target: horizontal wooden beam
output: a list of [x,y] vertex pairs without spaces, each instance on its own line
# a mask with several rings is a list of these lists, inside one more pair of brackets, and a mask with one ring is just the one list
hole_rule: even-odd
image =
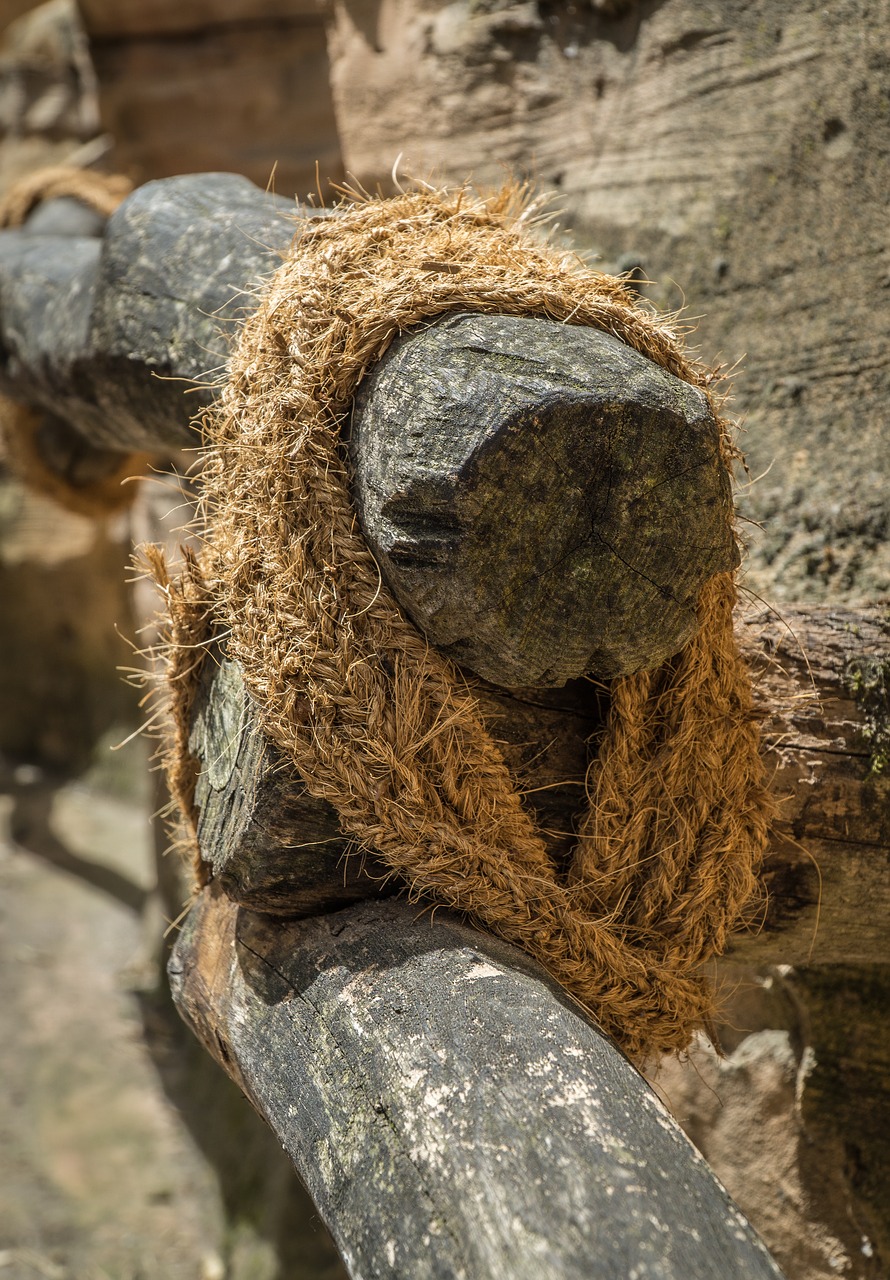
[[[22,229],[0,232],[0,391],[65,419],[96,447],[157,452],[196,444],[190,418],[209,402],[224,365],[234,324],[253,304],[248,288],[274,268],[293,237],[295,223],[281,214],[297,210],[292,202],[265,194],[245,178],[232,174],[201,174],[148,182],[129,196],[96,235],[84,236],[80,220],[69,221],[58,208],[49,221],[39,208]],[[70,225],[72,234],[58,234]]]
[[738,627],[738,639],[754,673],[756,702],[763,719],[764,746],[779,810],[763,877],[770,898],[761,931],[736,937],[732,953],[750,962],[797,965],[811,963],[869,964],[890,954],[890,772],[882,766],[880,751],[890,725],[886,675],[890,666],[890,626],[885,608],[783,607],[781,611],[762,610],[750,613]]
[[[890,639],[880,609],[844,610],[814,608],[751,614],[738,626],[739,640],[753,670],[758,710],[764,720],[764,744],[781,810],[763,872],[769,901],[760,932],[739,934],[732,943],[733,956],[759,963],[869,962],[890,947],[890,778],[873,772],[865,707],[855,702],[856,671],[878,671],[890,661]],[[311,914],[379,893],[384,869],[371,858],[352,857],[331,807],[308,796],[298,775],[281,759],[259,729],[259,718],[234,664],[211,662],[197,703],[191,748],[202,763],[197,792],[199,842],[213,872],[236,900],[261,911]],[[589,738],[602,722],[602,699],[591,682],[575,682],[560,691],[500,690],[480,682],[477,689],[482,708],[512,768],[523,778],[528,803],[548,837],[554,856],[565,855],[572,842],[572,821],[582,799]]]
[[[687,641],[695,628],[695,601],[705,580],[737,563],[729,480],[720,458],[719,429],[706,396],[608,334],[538,318],[459,313],[400,335],[366,378],[356,399],[349,444],[357,512],[386,583],[433,644],[476,673],[502,686],[557,687],[588,672],[604,677],[658,665]],[[234,175],[204,174],[150,182],[125,199],[98,234],[82,235],[82,217],[70,201],[39,207],[20,230],[0,234],[0,389],[54,416],[54,430],[37,432],[37,441],[62,435],[61,417],[94,449],[162,451],[197,443],[190,419],[213,399],[239,319],[299,228],[295,208]]]
[[352,1274],[390,1280],[612,1280],[633,1275],[672,1280],[780,1280],[780,1273],[753,1231],[637,1071],[521,952],[467,927],[447,912],[425,913],[400,902],[372,902],[306,921],[282,920],[245,911],[211,885],[186,920],[169,965],[175,1001],[187,1022],[264,1116],[293,1161]]

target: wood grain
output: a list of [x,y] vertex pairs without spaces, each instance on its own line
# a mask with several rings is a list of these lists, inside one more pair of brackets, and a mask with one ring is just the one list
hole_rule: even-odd
[[780,1274],[751,1228],[634,1068],[524,955],[469,928],[443,910],[432,919],[403,903],[365,903],[322,918],[297,922],[264,917],[238,907],[212,886],[205,891],[182,930],[169,969],[179,1011],[270,1124],[289,1154],[335,1239],[351,1275],[418,1280],[607,1280],[633,1275],[672,1280],[711,1280],[717,1275],[755,1280]]
[[[732,956],[758,963],[867,962],[890,946],[890,779],[873,771],[864,715],[850,690],[855,665],[890,661],[890,636],[879,609],[849,611],[817,609],[751,614],[739,626],[739,639],[754,671],[758,712],[764,717],[764,747],[780,809],[763,874],[769,901],[760,931],[736,936]],[[260,910],[307,914],[380,892],[380,867],[351,858],[332,809],[308,798],[299,778],[263,737],[258,716],[232,663],[209,665],[212,680],[203,690],[192,739],[194,752],[205,764],[199,783],[199,837],[205,856],[235,899]],[[601,729],[605,703],[593,682],[577,681],[558,691],[504,691],[478,683],[481,707],[558,859],[567,856],[576,814],[582,802],[590,739]]]

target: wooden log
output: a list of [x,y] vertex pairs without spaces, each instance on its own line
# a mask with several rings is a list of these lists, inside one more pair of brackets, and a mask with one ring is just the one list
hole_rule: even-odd
[[813,607],[754,612],[739,627],[739,640],[754,673],[757,706],[764,719],[765,758],[774,771],[771,786],[780,806],[763,877],[770,901],[760,933],[736,938],[732,952],[751,962],[868,964],[887,955],[890,944],[890,776],[880,757],[890,721],[886,674],[890,664],[890,636],[885,609]]
[[657,667],[685,644],[696,630],[695,604],[705,580],[738,564],[728,477],[720,461],[718,428],[705,396],[610,335],[594,330],[519,317],[458,314],[398,341],[360,387],[353,414],[350,453],[355,473],[354,492],[362,528],[388,585],[431,642],[460,664],[499,686],[557,687],[590,671],[604,677]]
[[296,223],[281,215],[296,212],[294,202],[262,192],[245,177],[223,173],[191,175],[149,183],[137,189],[109,219],[99,265],[89,339],[91,381],[94,397],[116,439],[125,431],[130,444],[195,445],[189,419],[213,398],[213,388],[223,375],[229,343],[238,320],[255,308],[250,289],[276,266],[293,237]]
[[267,912],[315,914],[373,895],[386,870],[372,859],[348,857],[350,842],[340,831],[337,815],[328,803],[310,796],[295,769],[286,767],[263,734],[257,730],[252,704],[235,663],[217,657],[206,663],[196,700],[191,743],[204,764],[195,783],[199,843],[214,877],[234,900]]
[[[502,686],[556,686],[591,671],[604,676],[657,665],[686,642],[694,626],[694,602],[705,579],[736,564],[728,480],[719,462],[718,427],[702,394],[606,334],[543,320],[463,314],[402,336],[371,373],[357,401],[350,447],[359,515],[388,585],[430,638],[464,665]],[[0,388],[67,419],[95,448],[162,450],[194,443],[191,416],[211,401],[235,320],[251,302],[247,290],[291,240],[295,224],[280,215],[287,206],[235,175],[205,174],[149,183],[124,201],[97,238],[12,232],[0,238]],[[60,221],[37,211],[53,229]]]
[[[32,336],[39,345],[41,372],[66,369],[68,359],[78,360],[89,329],[89,313],[94,297],[93,287],[80,287],[94,277],[100,240],[108,218],[76,199],[62,196],[37,205],[24,222],[20,237],[12,239],[12,246],[25,242],[26,260],[45,273],[68,262],[71,274],[55,305],[41,293],[36,301],[30,289],[36,282],[33,271],[23,271],[20,290],[13,290],[11,297],[20,305],[19,315],[22,329],[35,314],[43,314],[43,322]],[[53,412],[45,411],[37,424],[35,445],[46,468],[74,491],[113,476],[121,467],[121,451],[92,444],[83,433]],[[15,380],[13,370],[29,375],[12,353],[5,372]],[[15,312],[6,309],[7,331],[16,330]],[[0,259],[11,243],[0,235]],[[54,380],[48,386],[41,382],[41,395],[53,390]],[[44,264],[44,254],[56,254],[54,263]],[[35,237],[49,241],[43,247],[33,244]],[[69,243],[58,254],[60,237]],[[86,241],[79,250],[76,241]]]
[[301,923],[248,913],[211,889],[205,891],[184,925],[169,965],[175,1001],[187,1022],[242,1089],[282,1142],[337,1243],[350,1274],[389,1280],[495,1280],[608,1280],[632,1276],[676,1280],[750,1280],[781,1275],[763,1245],[672,1119],[631,1065],[527,958],[499,941],[480,935],[443,910],[432,919],[401,903],[370,903]]
[[[93,445],[125,451],[139,448],[153,453],[196,443],[190,418],[212,399],[212,384],[224,364],[233,323],[253,304],[245,289],[275,267],[295,228],[281,213],[295,208],[291,202],[264,194],[244,177],[227,174],[201,174],[148,183],[129,196],[109,220],[101,239],[67,231],[70,224],[37,212],[37,225],[0,233],[0,391],[64,418]],[[44,234],[45,225],[64,234]]]
[[[89,324],[101,243],[94,237],[32,237],[22,230],[0,232],[0,392],[52,413],[68,413],[74,402],[75,371],[88,346]],[[104,419],[88,398],[68,415],[91,441],[102,434]]]
[[[760,932],[739,934],[731,946],[734,957],[756,963],[867,962],[890,947],[890,778],[873,772],[864,708],[857,705],[852,689],[857,669],[879,670],[890,661],[890,640],[880,609],[832,610],[788,610],[783,620],[768,611],[744,619],[738,636],[754,672],[757,706],[765,721],[765,748],[781,810],[763,872],[769,903]],[[332,808],[307,796],[299,777],[262,736],[258,715],[233,663],[210,663],[198,703],[191,748],[203,767],[198,781],[199,841],[213,872],[237,900],[258,910],[297,914],[335,907],[379,891],[380,867],[368,861],[366,877],[342,835]],[[557,859],[571,848],[575,815],[583,802],[589,738],[595,739],[603,720],[602,691],[589,681],[578,681],[559,691],[503,691],[479,682],[476,688],[484,713]]]
[[[263,735],[256,707],[246,690],[237,664],[214,653],[205,664],[194,710],[190,749],[201,764],[196,787],[199,846],[213,873],[237,902],[263,912],[308,915],[380,893],[385,869],[371,857],[355,857],[330,803],[309,796],[301,779]],[[521,784],[554,858],[565,859],[573,845],[572,815],[583,797],[588,755],[587,740],[602,725],[602,688],[589,681],[572,681],[562,690],[501,690],[480,681],[473,687],[489,726]]]

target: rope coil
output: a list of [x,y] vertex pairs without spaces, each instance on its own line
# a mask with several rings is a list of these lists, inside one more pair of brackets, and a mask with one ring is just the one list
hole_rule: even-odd
[[[662,668],[612,681],[609,719],[589,768],[589,798],[568,875],[557,870],[462,677],[404,617],[385,585],[358,528],[338,436],[358,383],[397,333],[450,310],[537,316],[604,329],[716,401],[714,373],[686,359],[678,336],[633,302],[620,283],[531,238],[528,210],[511,190],[489,198],[426,189],[340,207],[337,216],[301,222],[290,256],[271,278],[257,310],[240,330],[220,399],[205,420],[201,553],[171,582],[157,550],[151,558],[169,603],[169,680],[174,726],[167,762],[171,791],[191,823],[195,764],[188,754],[189,710],[200,671],[200,647],[211,634],[223,634],[274,745],[296,766],[310,793],[334,805],[344,830],[406,880],[411,896],[433,896],[536,957],[631,1056],[684,1049],[696,1027],[710,1025],[714,1001],[703,971],[754,902],[770,811],[747,674],[733,637],[734,579],[720,573],[706,584],[698,604],[699,631],[685,649]],[[727,422],[721,420],[723,464],[735,456]]]

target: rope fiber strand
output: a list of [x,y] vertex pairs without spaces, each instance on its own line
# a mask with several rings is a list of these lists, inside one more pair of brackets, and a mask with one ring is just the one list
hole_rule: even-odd
[[[453,310],[541,317],[605,330],[717,401],[714,372],[688,360],[675,333],[634,303],[621,284],[529,235],[530,210],[513,188],[488,197],[425,188],[385,200],[345,201],[334,216],[302,220],[291,251],[239,333],[218,403],[205,419],[200,563],[188,565],[188,590],[174,588],[179,635],[223,633],[273,743],[295,765],[311,794],[329,801],[359,848],[372,850],[407,882],[410,894],[446,903],[536,958],[632,1057],[684,1049],[696,1028],[710,1026],[714,1000],[704,969],[751,910],[770,812],[748,679],[733,638],[734,579],[722,573],[707,582],[697,606],[701,629],[685,649],[663,668],[612,681],[610,715],[589,772],[589,807],[578,819],[579,838],[568,876],[557,871],[461,675],[405,618],[384,584],[357,525],[339,433],[360,380],[399,332]],[[185,657],[172,648],[171,704],[179,743],[167,751],[175,797],[192,822],[194,768],[183,767],[189,704],[200,670],[192,641]],[[726,422],[721,419],[723,463],[737,457]]]

